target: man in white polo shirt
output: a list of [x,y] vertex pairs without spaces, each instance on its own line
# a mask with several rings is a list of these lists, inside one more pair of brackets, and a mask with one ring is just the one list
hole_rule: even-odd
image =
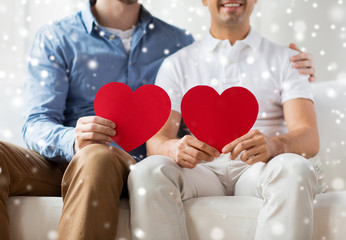
[[[256,196],[264,200],[262,209],[259,215],[255,238],[264,240],[277,239],[307,240],[312,238],[313,222],[313,198],[318,191],[318,180],[316,167],[311,159],[319,151],[319,139],[312,95],[307,77],[300,75],[298,70],[293,68],[290,59],[296,52],[286,47],[279,46],[263,38],[250,26],[249,19],[257,0],[203,0],[203,4],[209,7],[211,15],[211,24],[210,33],[203,39],[192,44],[169,57],[163,62],[156,79],[156,84],[167,90],[172,102],[172,112],[166,124],[147,144],[148,155],[153,155],[138,164],[130,174],[129,183],[131,210],[131,224],[134,239],[140,239],[145,235],[149,240],[182,239],[189,239],[182,201],[196,197],[226,195],[247,196]],[[250,132],[226,145],[221,152],[189,135],[178,140],[177,136],[181,120],[180,106],[183,95],[195,85],[210,85],[220,93],[231,86],[241,86],[250,90],[258,100],[259,110],[257,121]]]

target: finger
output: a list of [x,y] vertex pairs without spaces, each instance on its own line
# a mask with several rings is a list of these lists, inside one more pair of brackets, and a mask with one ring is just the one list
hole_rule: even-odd
[[192,147],[204,152],[204,153],[209,155],[213,157],[218,157],[220,154],[218,150],[203,142],[198,140],[199,139],[193,138],[189,141],[188,145],[190,145]]
[[76,141],[75,144],[79,150],[86,146],[91,145],[89,144],[93,144],[93,141]]
[[244,151],[254,147],[256,143],[253,139],[252,137],[251,139],[240,142],[231,152],[231,158],[232,160],[236,159],[239,154]]
[[306,68],[304,69],[300,69],[299,71],[301,74],[314,76],[315,71],[314,68]]
[[295,62],[300,61],[308,60],[312,60],[312,55],[308,53],[302,52],[296,55],[291,58],[291,61]]
[[182,158],[183,160],[188,162],[193,165],[196,165],[202,162],[202,160],[191,156],[187,154],[185,154]]
[[258,148],[253,147],[253,148],[247,150],[243,152],[243,153],[240,158],[243,162],[246,162],[251,159],[255,156],[261,153]]
[[86,123],[88,124],[83,124],[81,128],[82,130],[82,132],[93,132],[103,134],[109,136],[115,136],[116,132],[113,128],[106,126],[95,123]]
[[250,158],[245,162],[249,165],[252,165],[258,162],[264,162],[265,156],[262,152],[261,154],[254,155],[254,156]]
[[192,164],[197,164],[197,163],[199,160],[189,155],[188,153],[194,151],[198,151],[198,150],[191,147],[184,142],[183,142],[178,145],[178,146],[175,159],[178,164],[182,164],[182,161],[187,161],[191,163]]
[[301,51],[296,44],[292,43],[290,45],[289,43],[289,48],[290,48],[297,51],[301,52]]
[[[214,159],[214,155],[212,155],[205,153],[205,152],[190,146],[187,146],[184,151],[185,155],[188,156],[191,161],[190,162],[194,164],[199,163],[202,161],[211,161]],[[184,157],[185,159],[185,156]]]
[[196,167],[196,165],[194,164],[192,164],[186,161],[184,161],[184,167],[187,168],[192,169]]
[[84,117],[80,118],[80,121],[82,124],[95,123],[106,126],[113,128],[117,127],[116,126],[116,124],[110,120],[97,116],[86,116],[88,117]]
[[312,61],[310,60],[307,60],[303,61],[295,62],[293,65],[293,67],[297,69],[306,68],[311,68],[312,66]]
[[309,78],[309,82],[315,82],[316,81],[316,77],[314,76],[310,76]]
[[247,164],[252,165],[259,162],[264,162],[264,163],[268,162],[269,159],[267,159],[267,155],[264,152],[260,153],[248,159],[250,160],[246,161]]
[[187,168],[191,169],[195,167],[197,165],[192,164],[184,159],[179,159],[179,161],[177,161],[177,164],[182,167],[185,168]]
[[225,146],[222,150],[222,153],[226,154],[227,153],[232,152],[234,149],[240,142],[245,141],[253,137],[254,135],[259,133],[260,132],[256,129],[255,129],[236,139],[230,143]]
[[226,154],[232,151],[239,142],[239,139],[235,139],[235,140],[228,144],[222,148],[222,153]]
[[96,141],[107,142],[111,142],[113,141],[112,138],[106,135],[98,133],[92,132],[85,132],[87,133],[82,133],[80,137],[79,141]]
[[99,144],[108,145],[112,142],[106,141],[92,141],[92,144]]

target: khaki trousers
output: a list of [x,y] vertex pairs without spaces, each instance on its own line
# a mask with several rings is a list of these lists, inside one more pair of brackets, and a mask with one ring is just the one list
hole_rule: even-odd
[[58,239],[62,240],[95,239],[114,239],[116,234],[119,201],[121,194],[128,191],[123,189],[125,183],[126,183],[130,165],[135,164],[135,160],[129,155],[122,150],[104,145],[96,144],[89,145],[78,152],[69,164],[65,163],[57,163],[48,161],[36,152],[13,145],[12,144],[0,141],[0,240],[10,240],[9,227],[9,218],[6,206],[7,199],[11,196],[62,196],[64,203],[62,214],[59,224],[58,231]]

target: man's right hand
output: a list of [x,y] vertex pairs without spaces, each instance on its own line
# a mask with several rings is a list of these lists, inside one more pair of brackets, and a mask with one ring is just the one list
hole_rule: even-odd
[[177,141],[175,156],[175,161],[182,167],[193,169],[195,166],[203,161],[209,161],[207,162],[213,161],[214,158],[220,156],[220,154],[218,150],[203,142],[191,136],[187,135]]
[[105,144],[109,144],[113,141],[111,137],[115,136],[116,132],[115,130],[116,124],[113,122],[104,118],[97,116],[89,116],[83,117],[78,119],[77,124],[75,129],[76,137],[74,145],[74,149],[75,153],[76,153],[84,147],[90,144],[97,143]]

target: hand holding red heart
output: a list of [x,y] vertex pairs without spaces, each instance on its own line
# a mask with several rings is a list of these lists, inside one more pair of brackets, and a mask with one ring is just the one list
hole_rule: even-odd
[[246,133],[251,129],[257,118],[259,108],[258,103],[254,95],[248,90],[242,87],[233,87],[226,89],[220,96],[213,88],[203,85],[191,88],[183,97],[181,105],[181,113],[186,125],[194,136],[200,140],[216,148],[221,152],[223,147]]
[[203,161],[209,162],[220,155],[220,152],[216,149],[203,142],[192,136],[186,135],[177,142],[175,149],[175,161],[182,167],[193,169],[195,166]]
[[[166,121],[169,115],[171,106],[169,97],[163,89],[154,85],[143,85],[133,92],[131,88],[123,83],[113,82],[105,85],[97,92],[94,103],[94,107],[96,115],[112,121],[117,125],[116,132],[117,130],[117,135],[106,135],[109,136],[126,151],[128,152],[138,147],[144,143],[158,131],[159,131]],[[106,142],[110,139],[102,137],[101,140]],[[99,127],[96,128],[106,131],[106,129]]]
[[83,117],[78,119],[75,131],[76,136],[74,145],[74,149],[75,153],[76,153],[84,147],[90,144],[97,143],[105,144],[109,144],[113,141],[112,138],[116,135],[115,128],[116,126],[114,122],[98,116],[89,116],[87,117]]
[[[222,149],[226,152],[232,152],[232,156],[238,155],[240,149],[249,151],[241,158],[248,161],[247,154],[251,153],[256,156],[255,160],[260,159],[264,161],[267,157],[269,151],[264,151],[266,138],[256,131],[246,135],[256,120],[258,112],[258,104],[256,99],[250,91],[241,87],[233,87],[226,90],[220,95],[212,88],[207,86],[196,86],[188,91],[183,97],[181,105],[181,113],[184,120],[189,129],[197,138],[190,136],[186,136],[177,141],[172,151],[176,162],[182,167],[193,168],[202,161],[210,161],[219,156]],[[88,144],[95,143],[102,143],[109,144],[113,139],[126,151],[130,151],[145,142],[163,126],[169,116],[170,108],[170,101],[166,91],[154,85],[145,85],[139,88],[134,92],[126,85],[122,83],[110,83],[100,89],[95,98],[95,113],[101,117],[90,118],[84,118],[79,121],[76,128],[76,142],[75,149],[78,150]],[[118,126],[116,136],[114,130],[115,122]],[[247,139],[254,136],[255,141]],[[104,121],[108,118],[114,122]],[[245,134],[246,138],[238,138]],[[244,146],[244,140],[247,145]],[[250,149],[246,148],[248,144]]]
[[237,158],[237,156],[243,152],[240,158],[243,162],[245,162],[250,165],[254,164],[258,162],[262,162],[266,163],[270,159],[275,156],[278,151],[278,149],[282,145],[280,144],[272,138],[268,137],[259,131],[260,130],[255,129],[244,135],[240,137],[228,144],[222,149],[222,153],[230,153],[230,158],[233,160]]

